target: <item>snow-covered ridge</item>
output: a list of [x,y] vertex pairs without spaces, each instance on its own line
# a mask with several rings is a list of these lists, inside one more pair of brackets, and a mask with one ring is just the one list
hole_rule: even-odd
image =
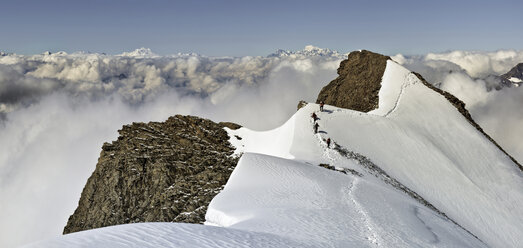
[[[321,163],[350,168],[364,174],[360,181],[371,180],[356,161],[342,157],[331,149],[326,149],[324,140],[329,137],[346,149],[366,156],[393,178],[421,196],[442,213],[463,227],[464,236],[457,238],[472,246],[517,247],[523,226],[523,210],[515,207],[523,202],[523,177],[521,172],[508,157],[467,121],[445,97],[427,87],[412,73],[396,63],[389,61],[383,78],[379,108],[367,114],[328,106],[326,112],[318,113],[321,133],[313,135],[310,113],[317,111],[317,105],[310,104],[298,111],[286,124],[276,130],[261,133],[250,131],[244,128],[228,132],[243,138],[233,142],[245,153],[222,193],[214,198],[207,213],[208,222],[216,225],[297,237],[311,242],[318,241],[310,235],[331,228],[343,228],[343,224],[331,220],[350,220],[363,229],[346,229],[340,232],[361,233],[369,241],[354,246],[366,246],[374,244],[384,244],[395,246],[413,246],[412,242],[421,234],[409,229],[411,224],[390,224],[402,222],[372,215],[372,209],[377,212],[394,211],[393,216],[401,215],[403,221],[418,215],[399,214],[394,206],[380,208],[353,198],[366,213],[362,224],[355,216],[334,217],[324,212],[332,207],[315,204],[322,201],[326,204],[343,196],[325,196],[327,185],[310,188],[316,181],[298,183],[305,170],[317,170],[315,166]],[[354,239],[334,235],[336,231],[330,230],[332,235],[320,239],[327,246],[338,246],[360,242]],[[296,233],[284,230],[295,228],[292,219],[303,219],[305,215],[317,216],[314,227],[299,223],[303,229]],[[321,213],[298,213],[294,216],[294,211],[270,212],[272,208],[315,209]],[[404,240],[391,234],[391,230],[399,230],[412,236]],[[439,246],[445,246],[443,240],[456,238],[434,233]],[[379,223],[383,230],[365,234],[364,228],[375,230],[376,226],[368,223]],[[328,183],[335,184],[336,178],[329,176]],[[441,228],[448,231],[453,224],[450,220],[448,226]],[[378,193],[367,191],[360,194],[371,195]],[[273,178],[280,173],[286,173],[278,179]],[[416,209],[432,210],[416,205]],[[316,180],[322,177],[304,176]],[[289,196],[297,196],[295,200],[288,200]],[[342,208],[342,203],[331,203]],[[294,173],[286,172],[292,166]],[[318,191],[318,195],[306,193]],[[420,246],[430,246],[426,242]],[[336,191],[330,187],[329,192]]]
[[[269,131],[259,132],[243,128],[228,131],[231,143],[237,148],[236,153],[243,155],[222,192],[213,199],[206,216],[207,224],[215,226],[213,240],[234,247],[246,247],[245,242],[256,239],[258,234],[268,235],[266,242],[281,242],[280,247],[296,247],[305,244],[314,247],[519,247],[523,229],[523,210],[519,207],[523,202],[523,175],[510,159],[481,133],[442,95],[426,86],[414,74],[392,61],[388,61],[381,83],[379,108],[371,112],[365,113],[325,105],[325,111],[319,112],[317,104],[309,104],[302,108],[280,127]],[[115,247],[129,236],[138,242],[145,239],[159,247],[169,247],[169,240],[160,235],[139,231],[132,232],[118,231],[106,236],[105,231],[94,230],[83,232],[84,238],[106,242],[117,240]],[[190,231],[182,231],[179,239],[207,245],[204,233],[208,227],[196,227]],[[318,115],[319,133],[313,133],[313,121],[310,116],[314,112]],[[345,174],[317,166],[323,164],[342,170],[355,172]],[[67,237],[61,246],[74,246],[78,239]],[[329,148],[324,141],[329,137],[334,141]],[[180,224],[172,223],[172,229],[185,228]],[[245,233],[220,236],[229,231]],[[238,238],[239,242],[231,243],[230,236]],[[138,229],[140,224],[128,225]],[[370,170],[366,163],[373,164]]]

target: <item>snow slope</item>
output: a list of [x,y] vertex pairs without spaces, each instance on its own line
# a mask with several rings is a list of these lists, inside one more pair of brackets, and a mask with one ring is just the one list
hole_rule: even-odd
[[79,248],[84,247],[103,248],[107,247],[114,248],[185,248],[246,247],[244,248],[257,247],[261,248],[270,247],[311,247],[310,245],[293,241],[279,236],[268,234],[194,224],[172,223],[138,223],[132,224],[114,226],[79,232],[38,242],[24,246],[24,248]]
[[310,163],[253,153],[247,153],[242,156],[238,165],[222,193],[214,198],[207,213],[208,224],[250,231],[269,233],[298,240],[319,247],[429,247],[433,246],[444,247],[484,247],[486,246],[462,229],[410,198],[405,194],[385,185],[374,177],[366,173],[361,177],[325,169]]
[[[319,239],[330,245],[335,245],[356,242],[357,246],[368,244],[362,237],[377,237],[389,245],[394,244],[401,246],[417,239],[415,224],[416,216],[414,209],[431,212],[428,208],[412,202],[406,194],[400,193],[396,195],[387,191],[398,192],[389,185],[371,186],[380,184],[366,174],[357,180],[366,186],[357,187],[356,195],[381,198],[379,203],[354,199],[367,214],[369,221],[385,230],[371,235],[364,235],[366,221],[359,222],[356,214],[350,214],[355,209],[340,203],[348,192],[339,193],[350,186],[355,176],[323,176],[318,172],[307,172],[317,164],[327,163],[340,167],[347,167],[362,171],[362,167],[332,150],[326,150],[322,140],[329,136],[343,148],[364,155],[392,177],[421,196],[464,228],[492,247],[522,247],[521,238],[523,234],[523,209],[517,206],[523,205],[523,178],[521,172],[510,159],[473,127],[467,121],[444,97],[426,87],[409,71],[389,60],[383,78],[378,109],[368,113],[364,113],[327,106],[327,111],[319,114],[320,135],[312,135],[312,119],[308,116],[319,108],[312,103],[300,110],[280,128],[265,132],[255,132],[247,129],[229,130],[231,134],[240,136],[243,140],[231,139],[240,152],[246,152],[224,190],[212,201],[206,217],[210,224],[270,233],[315,240],[322,230],[328,230],[332,234]],[[438,246],[452,245],[452,240],[461,240],[474,247],[478,247],[468,235],[449,232],[454,235],[436,234],[439,241]],[[295,226],[291,219],[304,220],[311,214],[310,227],[299,221],[300,232],[294,232]],[[374,208],[377,214],[390,211],[401,217],[393,221],[391,216],[374,216],[370,214]],[[442,230],[454,230],[451,222],[441,222]],[[393,234],[389,230],[396,230],[406,235],[407,240]],[[421,235],[418,239],[426,242],[421,246],[431,246],[430,242]],[[359,233],[358,237],[344,237],[342,233]],[[304,172],[311,177],[310,181],[302,181]],[[354,223],[359,228],[343,226],[347,222]],[[280,158],[274,158],[249,153],[264,154]],[[403,202],[403,206],[386,202]],[[290,208],[308,211],[286,211]],[[398,213],[402,208],[412,211]],[[327,215],[329,209],[336,210]],[[279,223],[270,225],[267,221]],[[418,220],[418,224],[427,220]]]

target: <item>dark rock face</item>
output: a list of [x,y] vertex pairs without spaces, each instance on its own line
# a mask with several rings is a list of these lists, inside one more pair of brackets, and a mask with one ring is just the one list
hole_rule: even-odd
[[89,179],[81,195],[78,207],[70,217],[63,234],[118,224],[141,222],[172,222],[203,223],[207,207],[214,196],[223,188],[239,159],[231,156],[235,150],[228,141],[230,137],[222,127],[239,128],[239,125],[232,123],[217,124],[209,120],[196,117],[176,115],[163,122],[137,123],[125,126],[119,131],[120,137],[115,142],[104,144],[95,170]]
[[348,58],[341,62],[337,71],[339,76],[322,89],[319,94],[317,100],[318,104],[321,100],[326,104],[342,108],[352,109],[357,111],[366,112],[376,109],[378,106],[378,94],[381,87],[381,82],[386,66],[387,61],[390,57],[364,50],[349,53]]

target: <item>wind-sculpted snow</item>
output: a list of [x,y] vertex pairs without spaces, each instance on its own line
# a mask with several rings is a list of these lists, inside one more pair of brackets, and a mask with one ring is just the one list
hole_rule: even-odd
[[[462,229],[400,192],[388,187],[371,174],[365,173],[362,177],[330,171],[307,162],[302,162],[259,154],[246,153],[242,157],[223,192],[213,199],[207,213],[208,224],[243,230],[268,233],[298,240],[316,247],[487,247]],[[354,161],[336,157],[338,162],[344,162],[346,166],[359,167]],[[326,150],[329,156],[335,157],[335,152]],[[315,139],[312,131],[308,136]]]
[[174,247],[193,248],[216,248],[220,247],[239,248],[253,248],[257,247],[261,248],[300,247],[315,247],[308,244],[300,242],[287,238],[275,235],[224,228],[191,224],[173,223],[141,223],[137,224],[131,224],[102,228],[70,234],[63,236],[38,242],[24,246],[24,248],[41,248],[45,247],[62,248],[72,248],[89,247],[98,248],[102,247],[109,248],[170,248]]

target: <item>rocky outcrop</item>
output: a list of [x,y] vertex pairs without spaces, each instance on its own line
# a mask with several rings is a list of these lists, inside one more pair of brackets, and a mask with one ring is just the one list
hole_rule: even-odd
[[223,127],[236,128],[241,127],[233,123],[215,123],[209,120],[196,117],[176,115],[163,122],[137,123],[125,126],[119,131],[120,135],[116,141],[104,144],[95,170],[89,179],[81,195],[78,208],[70,218],[63,234],[101,227],[119,224],[141,222],[173,222],[202,223],[205,219],[206,209],[211,200],[223,188],[239,159],[232,156],[234,149],[229,142],[229,137]]
[[317,99],[317,104],[322,101],[326,104],[338,107],[356,110],[356,111],[367,112],[377,108],[379,99],[378,94],[381,87],[382,78],[386,67],[387,61],[390,57],[364,50],[360,51],[351,52],[346,60],[342,61],[337,71],[339,76],[324,87],[320,92]]
[[301,100],[298,102],[297,109],[298,110],[304,107],[309,103],[305,102],[307,101]]

